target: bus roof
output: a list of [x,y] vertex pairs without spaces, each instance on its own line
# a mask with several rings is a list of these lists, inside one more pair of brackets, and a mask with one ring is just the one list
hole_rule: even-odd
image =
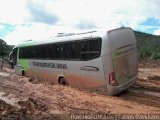
[[74,40],[74,41],[76,40],[89,39],[89,38],[102,37],[107,34],[108,34],[113,31],[121,29],[132,29],[129,27],[122,27],[120,28],[108,30],[101,30],[93,31],[78,33],[69,33],[65,34],[63,33],[59,33],[57,36],[53,37],[45,38],[38,41],[34,40],[29,40],[23,43],[17,45],[12,49],[19,47],[32,46],[36,45],[54,43],[63,42],[70,41]]
[[34,40],[29,40],[20,44],[16,45],[13,49],[17,47],[33,46],[35,45],[46,44],[60,42],[62,42],[74,40],[78,40],[92,38],[92,37],[94,33],[94,37],[101,37],[101,35],[99,31],[88,31],[90,32],[78,33],[71,33],[65,34],[61,33],[54,37],[46,38],[42,39],[38,41]]

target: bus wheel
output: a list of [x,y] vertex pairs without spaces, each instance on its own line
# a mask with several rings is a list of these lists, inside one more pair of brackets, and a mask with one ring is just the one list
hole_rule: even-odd
[[61,85],[68,86],[68,83],[66,79],[62,77],[59,79],[59,84]]

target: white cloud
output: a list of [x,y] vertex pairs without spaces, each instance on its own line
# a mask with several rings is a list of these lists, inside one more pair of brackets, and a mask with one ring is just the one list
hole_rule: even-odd
[[31,39],[38,39],[39,37],[43,37],[45,33],[46,34],[48,31],[47,32],[48,28],[46,25],[40,24],[35,24],[33,25],[17,25],[14,30],[15,31],[13,31],[4,38],[7,43],[10,44],[17,44],[23,41],[25,41]]
[[31,24],[23,25],[17,25],[14,30],[15,31],[13,31],[4,38],[4,40],[8,43],[6,44],[10,44],[15,45],[20,43],[31,39],[34,40],[39,41],[37,40],[42,40],[42,38],[46,38],[55,36],[59,33],[63,33],[61,32],[68,33],[79,32],[79,30],[75,28],[68,26],[51,26],[47,24],[40,23],[36,23],[32,25]]
[[[158,18],[160,17],[160,13],[158,12],[160,9],[160,4],[159,0],[114,0],[107,2],[109,1],[103,0],[50,0],[6,0],[5,1],[0,0],[1,4],[0,5],[0,15],[1,21],[7,22],[10,23],[21,23],[32,22],[29,20],[36,20],[31,18],[34,17],[39,16],[39,12],[38,15],[34,14],[35,11],[41,12],[41,16],[43,17],[45,12],[46,14],[44,15],[55,15],[60,18],[59,23],[60,24],[76,24],[80,22],[80,20],[92,21],[93,22],[99,27],[103,27],[105,25],[107,26],[109,21],[110,22],[121,24],[120,23],[137,27],[137,23],[138,24],[144,21],[149,17],[154,17]],[[52,17],[49,19],[53,19]]]
[[30,17],[28,10],[26,8],[26,1],[28,0],[0,0],[0,16],[1,20],[0,18],[0,23],[11,24],[22,24],[26,22],[27,22],[27,21]]
[[114,0],[110,1],[102,0],[4,0],[0,0],[1,4],[0,5],[0,23],[16,24],[15,30],[9,33],[4,39],[10,44],[16,44],[20,41],[25,39],[36,38],[51,36],[55,33],[67,31],[75,31],[87,29],[92,28],[113,28],[118,27],[122,25],[131,27],[134,29],[147,29],[147,27],[140,25],[149,18],[155,18],[160,19],[160,4],[159,0]]
[[56,11],[57,13],[60,17],[62,22],[64,23],[75,24],[79,23],[80,20],[92,21],[96,26],[101,27],[107,26],[116,25],[116,26],[121,24],[135,28],[140,24],[150,17],[156,17],[160,16],[159,9],[160,11],[160,2],[156,0],[120,0],[113,0],[109,2],[105,0],[83,0],[79,1],[75,0],[71,0],[63,1],[63,0],[53,5],[48,5],[48,9],[50,9],[50,11]]
[[160,35],[160,29],[156,30],[152,33],[155,35]]
[[41,0],[39,2],[35,2],[30,0],[28,0],[27,4],[27,8],[31,16],[31,20],[35,22],[39,22],[54,25],[52,24],[56,24],[59,20],[58,14],[57,16],[54,12],[55,11],[50,12],[47,8],[44,7],[44,4],[39,4],[39,3]]

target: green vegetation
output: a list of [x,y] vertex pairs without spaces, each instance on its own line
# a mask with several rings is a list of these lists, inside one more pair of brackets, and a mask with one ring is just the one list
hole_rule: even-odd
[[0,57],[8,57],[8,56],[11,51],[13,47],[14,46],[8,45],[7,44],[4,40],[0,39]]
[[135,34],[137,41],[139,56],[140,59],[153,59],[157,60],[155,59],[160,59],[160,36],[153,35],[145,33],[135,31]]

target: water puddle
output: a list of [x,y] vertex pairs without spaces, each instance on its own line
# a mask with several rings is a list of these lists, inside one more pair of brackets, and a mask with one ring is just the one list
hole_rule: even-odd
[[5,72],[0,72],[0,76],[5,76],[6,77],[10,75],[11,74],[9,74]]

